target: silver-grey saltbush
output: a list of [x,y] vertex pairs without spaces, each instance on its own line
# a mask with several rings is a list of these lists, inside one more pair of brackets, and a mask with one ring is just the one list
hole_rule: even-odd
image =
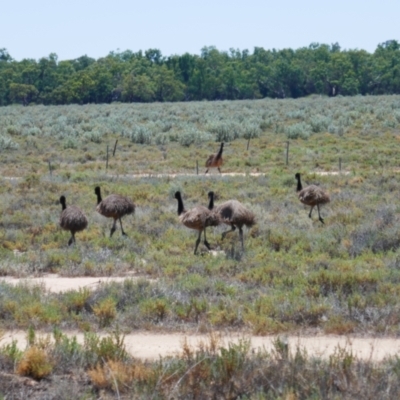
[[189,147],[192,144],[199,144],[203,142],[211,141],[213,136],[208,133],[189,126],[183,132],[179,134],[178,138],[178,142],[183,146]]
[[0,135],[0,151],[9,150],[13,150],[18,148],[18,144],[8,137],[3,135]]
[[303,122],[301,122],[285,127],[285,132],[288,138],[291,139],[298,139],[296,138],[308,139],[310,135],[312,130],[311,126]]

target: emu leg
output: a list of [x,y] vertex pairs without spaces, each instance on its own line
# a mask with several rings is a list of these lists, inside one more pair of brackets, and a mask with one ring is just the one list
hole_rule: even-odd
[[118,220],[114,219],[114,222],[111,229],[110,234],[110,238],[111,238],[116,229],[116,221]]
[[324,221],[320,214],[320,212],[319,203],[317,206],[319,218],[319,219],[324,225]]
[[197,240],[196,241],[194,253],[196,256],[197,249],[201,239],[201,235],[202,231],[199,231],[199,235]]
[[122,235],[127,236],[127,235],[124,231],[122,225],[122,221],[120,217],[119,219],[122,233]]
[[211,250],[210,246],[206,239],[206,229],[204,229],[204,243],[208,250]]
[[222,238],[223,240],[226,235],[227,234],[231,232],[235,231],[236,228],[233,224],[231,227],[231,230],[223,232],[222,234]]
[[220,167],[218,167],[218,171],[219,171],[221,175],[222,173]]
[[310,217],[311,219],[312,213],[314,206],[311,206],[311,209],[309,215],[309,219]]
[[75,237],[73,232],[71,235],[71,237],[68,242],[69,247],[72,243],[75,243]]
[[207,167],[207,171],[206,169],[205,174],[207,174],[209,170]]
[[244,249],[244,245],[243,236],[243,232],[242,228],[239,228],[239,237],[241,242],[242,248],[242,252]]

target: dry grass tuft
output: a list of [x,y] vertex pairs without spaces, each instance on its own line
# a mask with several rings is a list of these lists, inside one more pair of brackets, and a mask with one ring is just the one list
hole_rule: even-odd
[[33,347],[28,348],[23,355],[21,360],[17,366],[17,374],[24,376],[28,376],[39,380],[51,374],[53,369],[53,367],[45,350],[39,348],[35,346],[31,346]]
[[116,303],[114,299],[110,298],[106,298],[99,303],[93,307],[93,311],[96,316],[99,320],[99,323],[100,327],[105,327],[110,325],[110,324],[115,318],[117,314]]
[[136,362],[133,364],[127,364],[120,361],[113,361],[111,360],[103,364],[98,364],[93,368],[88,370],[87,372],[94,386],[99,389],[107,389],[116,392],[126,392],[133,384],[151,380],[154,374],[151,368],[146,367],[143,363]]

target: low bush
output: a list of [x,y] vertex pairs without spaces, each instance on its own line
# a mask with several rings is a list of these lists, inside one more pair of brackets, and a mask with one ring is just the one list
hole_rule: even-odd
[[51,374],[53,369],[53,365],[50,361],[49,357],[44,350],[39,348],[35,346],[32,346],[25,351],[22,355],[21,359],[17,366],[17,371],[19,375],[27,376],[31,377],[35,379],[41,379]]

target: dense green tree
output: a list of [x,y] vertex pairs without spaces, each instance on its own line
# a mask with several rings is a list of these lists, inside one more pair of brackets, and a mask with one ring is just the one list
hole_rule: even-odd
[[9,93],[11,103],[20,103],[23,105],[28,105],[32,101],[33,101],[38,94],[38,91],[35,86],[29,84],[11,83],[10,86],[10,95]]
[[9,92],[9,86],[12,81],[13,83],[14,68],[16,67],[12,63],[12,59],[11,57],[5,48],[1,48],[0,51],[0,106],[4,106],[10,103]]
[[156,49],[150,49],[146,51],[145,52],[145,57],[150,61],[156,64],[161,64],[163,60],[162,54],[160,50]]
[[349,50],[347,53],[349,59],[352,64],[352,70],[357,78],[358,82],[359,94],[365,95],[369,93],[372,94],[371,90],[372,62],[371,56],[364,50]]
[[281,98],[295,98],[312,94],[337,95],[400,93],[400,43],[394,39],[378,45],[373,54],[360,50],[342,50],[337,42],[331,45],[315,43],[298,49],[267,50],[256,46],[253,52],[231,48],[228,52],[220,51],[213,46],[203,47],[199,55],[185,54],[166,57],[157,48],[134,53],[128,49],[122,52],[111,52],[106,56],[96,60],[85,55],[76,59],[59,61],[57,55],[53,53],[38,60],[26,59],[15,62],[5,48],[0,49],[0,106],[15,102],[26,104],[33,102],[46,104],[95,103],[118,101],[134,102],[198,100],[249,99],[266,97]]
[[57,76],[56,80],[57,82],[57,86],[61,85],[64,83],[76,72],[72,61],[68,60],[66,61],[60,61],[58,64],[56,72],[57,72]]
[[0,106],[3,106],[9,104],[8,98],[9,94],[9,87],[4,77],[0,75]]
[[5,48],[1,48],[0,51],[0,62],[9,62],[13,59],[11,57]]
[[182,101],[184,98],[184,84],[177,79],[175,77],[172,70],[168,69],[165,65],[163,65],[157,69],[153,77],[155,85],[155,100],[162,102],[169,101]]
[[40,58],[38,65],[39,77],[38,82],[36,86],[40,94],[41,98],[46,105],[49,101],[50,93],[58,86],[57,65],[58,58],[55,53],[51,53],[48,57]]
[[183,82],[187,83],[192,75],[197,62],[196,57],[189,54],[190,53],[186,53],[179,57],[178,58],[178,63],[180,72]]
[[87,56],[88,55],[85,55],[73,60],[72,61],[75,71],[80,71],[85,69],[96,62],[96,60]]
[[135,75],[131,73],[125,76],[123,80],[122,93],[122,100],[126,102],[152,102],[155,98],[155,84],[148,76],[144,75]]
[[348,57],[347,53],[342,53],[336,52],[332,54],[331,61],[328,66],[327,71],[327,82],[330,89],[330,93],[328,94],[335,95],[339,94],[346,95],[354,95],[359,93],[359,82],[354,71],[354,69],[349,57]]
[[390,40],[383,43],[379,44],[373,56],[373,70],[374,72],[373,79],[374,94],[383,94],[388,93],[392,94],[396,93],[400,93],[400,44],[395,40]]
[[81,70],[73,75],[73,76],[62,85],[56,88],[52,93],[52,99],[55,104],[72,104],[70,103],[84,104],[94,102],[94,93],[96,89],[96,82],[93,78],[89,71]]

